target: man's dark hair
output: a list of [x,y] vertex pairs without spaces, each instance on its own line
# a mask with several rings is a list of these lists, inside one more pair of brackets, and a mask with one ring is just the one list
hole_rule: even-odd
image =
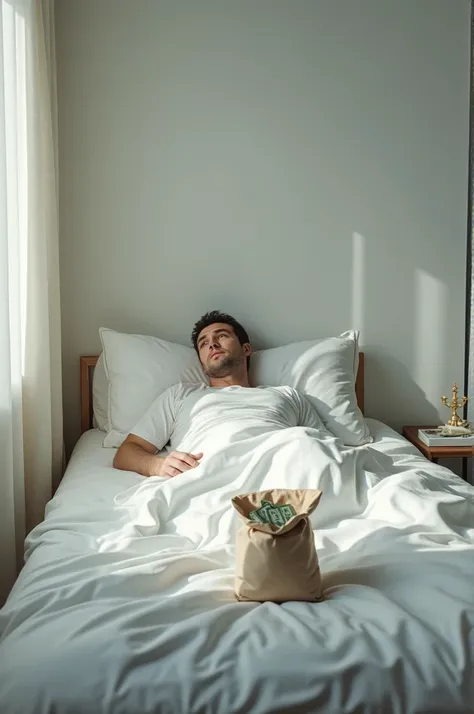
[[[227,324],[232,327],[241,345],[246,343],[250,343],[248,333],[238,321],[230,315],[217,310],[214,310],[203,315],[194,325],[191,337],[194,348],[198,352],[197,342],[201,331],[210,325],[216,323],[222,323]],[[249,367],[250,357],[247,357],[247,368]]]

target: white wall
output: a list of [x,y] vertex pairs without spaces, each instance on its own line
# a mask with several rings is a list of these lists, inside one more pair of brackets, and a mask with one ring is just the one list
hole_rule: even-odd
[[172,340],[188,341],[192,324],[207,308],[229,310],[248,327],[258,347],[336,333],[359,326],[366,355],[367,412],[394,425],[436,421],[440,395],[456,380],[463,383],[465,257],[466,244],[469,76],[469,0],[60,0],[56,3],[59,86],[61,275],[66,437],[70,447],[79,433],[78,356],[99,351],[98,326],[156,334]]

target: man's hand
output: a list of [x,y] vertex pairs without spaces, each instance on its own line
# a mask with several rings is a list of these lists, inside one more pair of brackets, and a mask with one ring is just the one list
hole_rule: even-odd
[[203,454],[204,453],[194,454],[187,453],[185,452],[174,451],[164,458],[158,475],[161,476],[173,477],[198,466]]
[[115,468],[139,473],[145,476],[160,476],[173,477],[190,469],[198,466],[203,454],[193,454],[174,451],[165,458],[156,454],[157,446],[132,433],[127,437],[116,453],[113,464]]

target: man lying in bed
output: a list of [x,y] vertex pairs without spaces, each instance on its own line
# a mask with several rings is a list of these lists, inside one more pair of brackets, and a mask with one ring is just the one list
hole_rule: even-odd
[[[145,476],[175,476],[197,466],[205,454],[195,452],[196,448],[203,448],[207,438],[228,427],[232,435],[257,436],[263,433],[298,426],[321,428],[321,422],[314,408],[299,392],[290,387],[267,387],[251,388],[248,377],[249,358],[252,352],[247,331],[232,317],[217,310],[203,316],[193,327],[192,340],[210,385],[179,383],[168,389],[157,398],[120,447],[114,459],[114,468],[138,472]],[[173,451],[165,457],[157,455],[169,442]]]

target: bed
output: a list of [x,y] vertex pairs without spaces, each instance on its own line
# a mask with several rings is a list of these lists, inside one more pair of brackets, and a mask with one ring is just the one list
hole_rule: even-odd
[[[0,616],[0,714],[133,714],[182,713],[257,714],[323,712],[361,712],[413,714],[460,714],[474,711],[474,489],[453,473],[428,461],[400,435],[377,420],[366,419],[373,442],[360,447],[345,447],[328,434],[311,440],[303,428],[274,438],[270,451],[278,449],[279,459],[271,478],[283,487],[320,486],[324,495],[313,522],[324,587],[324,602],[238,603],[233,595],[233,544],[238,523],[228,503],[236,491],[267,487],[269,450],[265,448],[251,465],[235,451],[227,462],[219,451],[206,475],[211,481],[193,476],[165,481],[111,468],[115,450],[102,448],[103,433],[91,427],[90,376],[96,358],[81,361],[83,430],[58,491],[48,506],[45,520],[27,537],[26,564]],[[359,405],[363,407],[363,358],[357,379]]]

